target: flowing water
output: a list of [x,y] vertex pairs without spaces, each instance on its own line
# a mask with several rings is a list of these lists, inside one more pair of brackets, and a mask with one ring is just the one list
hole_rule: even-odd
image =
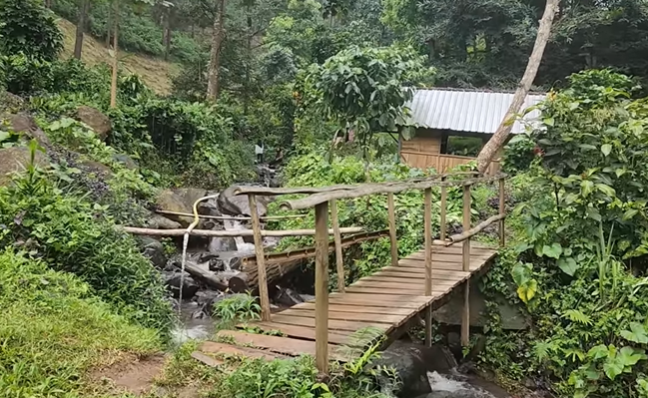
[[450,375],[446,375],[435,372],[428,372],[428,379],[432,392],[423,396],[417,398],[510,398],[509,394],[498,386],[481,378],[474,376],[468,376],[457,373]]
[[[234,238],[236,245],[237,250],[241,256],[250,254],[254,253],[255,249],[254,244],[250,243],[246,243],[243,238],[244,237],[239,236]],[[226,231],[245,231],[250,230],[245,227],[241,221],[237,220],[224,220],[223,224]]]

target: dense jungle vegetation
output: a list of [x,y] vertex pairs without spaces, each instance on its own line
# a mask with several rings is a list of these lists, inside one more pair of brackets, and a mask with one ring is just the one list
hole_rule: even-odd
[[[398,162],[393,133],[403,126],[415,87],[433,86],[498,90],[516,88],[534,42],[544,2],[537,0],[45,0],[0,0],[0,397],[70,397],[120,395],[93,377],[93,371],[130,358],[145,358],[165,350],[172,352],[158,384],[171,395],[191,384],[207,397],[382,397],[372,371],[361,361],[334,370],[332,379],[320,380],[311,358],[270,362],[244,361],[225,373],[202,366],[190,357],[193,346],[174,347],[169,334],[177,321],[161,277],[132,237],[117,225],[145,226],[161,189],[189,185],[214,190],[256,179],[253,144],[262,141],[268,154],[280,149],[285,153],[282,177],[284,186],[323,185],[384,181],[429,175],[437,171],[413,169]],[[648,4],[642,0],[562,0],[534,88],[551,93],[541,105],[542,127],[513,138],[504,151],[504,167],[511,175],[507,188],[509,243],[480,287],[490,297],[486,341],[478,366],[493,371],[504,386],[537,385],[561,397],[648,397],[648,294],[646,288],[648,152],[648,104],[643,93],[648,71]],[[87,66],[77,59],[61,59],[63,36],[55,21],[61,17],[73,22],[84,32],[113,47],[105,51],[120,73],[112,76],[111,65]],[[178,64],[171,95],[159,96],[137,77],[119,70],[122,49]],[[397,196],[399,249],[404,256],[423,242],[422,194],[413,192]],[[386,198],[352,200],[340,205],[340,225],[383,229],[387,223]],[[347,250],[348,283],[389,263],[389,242],[381,240]],[[496,303],[503,299],[522,310],[529,328],[515,332],[502,329]],[[473,217],[476,221],[497,212],[494,187],[474,190]],[[449,190],[448,222],[461,224],[461,191]],[[248,316],[257,308],[252,300],[221,310],[232,320]],[[313,214],[270,224],[270,228],[312,228]],[[89,107],[101,114],[106,130],[79,120]],[[287,238],[281,247],[306,242]]]

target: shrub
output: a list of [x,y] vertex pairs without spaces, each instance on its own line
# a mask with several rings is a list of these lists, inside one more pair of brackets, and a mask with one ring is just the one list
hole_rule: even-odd
[[542,151],[540,164],[533,164],[521,185],[523,193],[515,195],[526,200],[513,214],[519,221],[507,224],[517,227],[513,235],[520,241],[514,250],[505,251],[483,283],[488,294],[501,293],[512,303],[523,303],[530,325],[527,331],[510,333],[489,325],[489,342],[482,360],[508,376],[518,379],[532,375],[546,383],[560,396],[586,397],[590,396],[645,397],[648,380],[647,332],[648,294],[645,277],[648,229],[645,194],[648,178],[645,167],[647,149],[644,127],[648,122],[648,108],[645,100],[632,100],[632,79],[606,71],[588,70],[572,76],[568,88],[552,93],[542,107],[544,128],[533,131],[531,138]]
[[502,160],[502,167],[505,172],[510,173],[516,173],[528,170],[536,156],[535,149],[536,147],[534,142],[526,135],[521,134],[513,137],[510,141],[504,148]]
[[25,176],[16,180],[12,186],[0,188],[0,225],[5,226],[0,232],[0,247],[9,247],[13,245],[21,245],[28,249],[31,255],[42,258],[52,269],[74,273],[90,285],[101,298],[110,303],[122,314],[148,327],[155,327],[164,334],[169,331],[173,319],[169,303],[166,299],[166,291],[159,275],[146,258],[141,255],[133,238],[117,229],[114,223],[105,215],[105,208],[73,196],[65,196],[31,164]]
[[160,349],[161,343],[155,330],[147,329],[131,324],[123,317],[115,314],[109,305],[92,296],[92,288],[70,273],[52,271],[43,261],[29,260],[26,254],[16,253],[11,250],[0,251],[0,307],[2,311],[2,320],[0,324],[0,339],[2,346],[0,353],[0,390],[17,398],[65,396],[73,397],[80,396],[80,391],[87,379],[85,374],[92,366],[111,364],[129,353],[143,355],[154,353]]
[[2,33],[0,37],[0,54],[7,55],[25,54],[29,57],[37,58],[47,61],[54,61],[63,47],[63,36],[56,23],[54,15],[49,9],[45,8],[43,2],[39,0],[0,0],[0,25]]

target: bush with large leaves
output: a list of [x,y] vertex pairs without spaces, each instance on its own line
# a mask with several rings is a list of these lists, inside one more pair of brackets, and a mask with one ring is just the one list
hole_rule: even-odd
[[496,267],[487,275],[484,284],[488,293],[501,292],[513,302],[523,301],[532,327],[528,332],[514,333],[491,327],[488,348],[482,357],[483,361],[514,378],[535,376],[561,396],[646,397],[648,358],[647,315],[648,291],[643,287],[647,284],[648,222],[646,211],[645,188],[648,184],[648,156],[645,129],[648,124],[648,109],[645,99],[632,100],[633,84],[630,78],[607,71],[591,70],[572,76],[567,89],[552,93],[542,106],[544,126],[530,135],[542,152],[541,163],[532,165],[529,175],[517,176],[527,181],[518,186],[526,200],[514,214],[518,246],[501,256]]
[[45,7],[41,0],[0,0],[0,55],[12,55],[23,53],[30,57],[34,57],[49,61],[55,60],[63,47],[63,36],[56,23],[54,13]]
[[367,48],[351,47],[326,60],[323,65],[314,64],[299,78],[305,108],[314,108],[321,115],[337,124],[338,134],[346,135],[350,131],[354,131],[362,145],[367,144],[372,133],[389,132],[396,131],[396,123],[405,124],[406,110],[403,105],[413,98],[414,86],[430,76],[433,70],[425,67],[423,60],[412,48],[389,47],[385,48]]

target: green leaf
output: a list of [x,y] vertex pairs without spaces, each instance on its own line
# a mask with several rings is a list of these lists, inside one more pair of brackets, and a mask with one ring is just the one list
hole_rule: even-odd
[[523,264],[518,262],[511,270],[511,274],[516,285],[521,286],[526,284],[530,278],[531,268],[531,264]]
[[604,346],[606,345],[601,344],[593,347],[588,351],[587,355],[592,358],[596,360],[596,359],[600,359],[608,357],[609,353],[608,347]]
[[553,117],[543,118],[543,122],[545,125],[552,126],[553,128],[555,121]]
[[612,148],[612,145],[608,144],[605,144],[601,146],[601,151],[603,154],[603,155],[607,157],[611,152]]
[[605,184],[596,184],[596,188],[600,191],[606,195],[611,197],[615,196],[615,190],[611,187]]
[[0,132],[0,143],[1,143],[7,140],[10,136],[9,132],[1,131]]
[[576,262],[573,257],[570,257],[566,258],[560,258],[557,263],[559,268],[566,274],[573,277],[578,268],[578,266]]
[[621,365],[618,361],[614,360],[604,363],[603,368],[606,375],[610,380],[614,380],[616,377],[622,373],[624,368]]
[[643,350],[637,349],[627,346],[622,348],[619,352],[617,356],[617,360],[624,368],[636,365],[640,360],[647,358]]
[[627,340],[633,342],[641,344],[648,344],[648,335],[646,332],[645,328],[642,324],[635,322],[630,322],[630,331],[626,330],[621,331],[621,336]]
[[562,246],[558,243],[555,242],[550,245],[544,245],[542,249],[542,253],[543,255],[551,258],[558,259],[562,253]]
[[625,222],[626,221],[634,217],[638,212],[638,210],[634,209],[628,209],[624,214],[622,218]]
[[585,180],[581,182],[581,191],[583,196],[586,197],[593,191],[594,184],[593,182],[588,180]]

